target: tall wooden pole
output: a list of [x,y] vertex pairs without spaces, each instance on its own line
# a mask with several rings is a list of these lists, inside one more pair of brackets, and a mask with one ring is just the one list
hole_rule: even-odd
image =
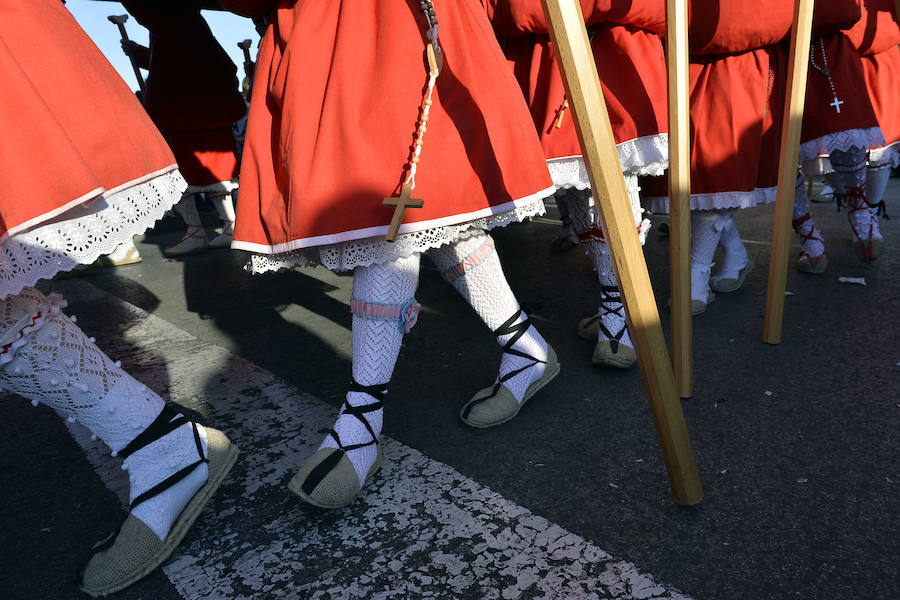
[[695,504],[702,499],[702,491],[677,390],[642,249],[637,235],[602,91],[578,0],[542,0],[548,24],[591,182],[593,194],[601,219],[601,225],[613,262],[627,316],[629,331],[634,344],[675,500],[681,504]]
[[779,344],[781,337],[791,236],[791,227],[797,172],[801,129],[805,100],[814,0],[796,0],[794,18],[792,29],[789,65],[787,76],[787,94],[784,107],[784,120],[781,137],[780,159],[767,295],[763,337],[764,343]]
[[693,396],[691,285],[690,270],[691,233],[690,220],[690,160],[688,42],[688,10],[686,0],[666,0],[666,11],[668,95],[669,167],[670,263],[672,334],[672,353],[674,373],[679,394],[683,399]]

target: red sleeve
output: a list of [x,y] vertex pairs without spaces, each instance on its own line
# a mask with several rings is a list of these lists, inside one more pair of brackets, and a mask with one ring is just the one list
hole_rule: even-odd
[[[603,23],[612,23],[631,25],[657,33],[663,33],[665,24],[664,0],[632,0],[625,2],[614,0],[579,0],[587,26]],[[495,29],[499,36],[514,37],[532,33],[547,34],[548,28],[540,0],[481,0]]]
[[900,30],[895,13],[894,0],[866,0],[862,7],[862,18],[846,33],[858,50],[860,54],[864,56],[876,54],[890,50],[900,44]]

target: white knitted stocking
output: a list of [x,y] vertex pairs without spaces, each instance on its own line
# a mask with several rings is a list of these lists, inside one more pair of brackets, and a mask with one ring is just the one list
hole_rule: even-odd
[[883,239],[876,220],[871,212],[866,195],[866,151],[856,146],[847,151],[832,151],[830,156],[833,167],[840,177],[846,191],[845,204],[848,210],[848,220],[851,226],[854,242],[871,239]]
[[180,201],[176,204],[174,208],[182,218],[185,224],[189,227],[202,227],[202,223],[196,206],[194,194],[185,194]]
[[810,214],[809,201],[807,194],[806,174],[799,174],[796,184],[792,226],[795,232],[804,239],[801,244],[803,254],[815,261],[825,253],[824,240],[817,228]]
[[719,211],[693,210],[691,214],[692,239],[691,256],[691,281],[692,285],[691,294],[692,299],[706,302],[709,295],[709,278],[715,252],[721,237],[722,229],[725,224]]
[[[404,330],[400,320],[376,315],[373,308],[380,307],[389,308],[410,305],[418,283],[420,255],[415,254],[389,263],[357,268],[354,272],[352,306],[354,311],[352,323],[353,347],[353,379],[362,386],[379,386],[379,391],[386,390],[391,378],[401,346]],[[349,391],[333,429],[334,433],[326,436],[320,448],[336,448],[358,444],[367,444],[380,436],[383,422],[383,409],[372,410],[359,417],[345,412],[349,406],[362,407],[375,404],[378,400],[367,392]],[[353,465],[362,484],[377,457],[377,445],[370,444],[347,452],[347,456]]]
[[720,241],[724,251],[721,268],[712,279],[716,281],[723,279],[738,279],[741,270],[747,266],[749,257],[732,216],[730,214],[722,217],[722,231]]
[[[38,290],[27,288],[20,294],[0,301],[3,331],[2,338],[12,341],[11,349],[0,360],[0,386],[33,401],[49,405],[71,422],[80,422],[109,446],[115,455],[154,421],[164,406],[163,400],[151,390],[131,377],[105,355],[70,319],[60,312],[66,302],[57,296],[44,297]],[[124,461],[123,468],[129,471],[131,500],[200,458],[198,454],[191,424],[187,423],[132,454]],[[160,539],[165,539],[172,524],[189,500],[208,479],[207,464],[202,464],[175,485],[136,507],[131,513],[149,526]],[[206,451],[205,430],[198,425],[205,455]]]
[[878,165],[874,165],[870,162],[866,172],[866,183],[865,188],[868,202],[871,208],[875,222],[878,223],[877,206],[883,202],[883,198],[890,178],[891,173],[890,162],[885,163]]
[[236,219],[236,215],[231,192],[227,193],[210,196],[210,200],[216,211],[221,222],[223,230],[223,234],[228,235],[233,235],[234,227],[234,223]]
[[[450,283],[468,302],[491,330],[495,331],[516,315],[515,320],[509,325],[514,325],[526,319],[504,275],[492,238],[484,231],[476,230],[447,245],[427,251],[428,255]],[[544,362],[547,357],[547,343],[532,325],[511,347]],[[544,363],[540,362],[503,382],[520,403],[530,384],[540,379],[544,371]],[[498,379],[506,374],[529,365],[535,361],[505,352],[502,357]],[[498,342],[502,347],[512,338],[513,334],[496,336]]]

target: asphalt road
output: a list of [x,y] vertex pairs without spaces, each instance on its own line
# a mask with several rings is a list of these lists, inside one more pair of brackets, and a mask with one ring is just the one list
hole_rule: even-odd
[[[886,252],[875,264],[863,265],[853,256],[845,214],[830,204],[813,204],[812,211],[826,239],[830,264],[822,276],[790,272],[782,344],[761,344],[772,212],[771,206],[740,211],[735,219],[757,267],[740,291],[721,296],[694,323],[695,395],[682,403],[705,493],[700,505],[682,508],[673,502],[638,369],[611,372],[590,365],[591,343],[575,337],[575,322],[593,311],[600,291],[582,251],[554,254],[547,250],[558,229],[551,215],[494,232],[501,260],[519,300],[560,356],[563,372],[510,423],[487,431],[469,429],[457,418],[458,407],[495,377],[500,351],[487,329],[426,261],[417,295],[424,308],[418,324],[404,342],[385,415],[389,466],[348,509],[330,513],[301,506],[283,485],[319,442],[342,399],[350,372],[350,278],[316,268],[257,277],[242,272],[243,255],[222,249],[164,263],[160,249],[179,237],[174,220],[164,221],[138,243],[144,262],[43,285],[66,294],[82,328],[139,379],[230,435],[243,449],[238,466],[170,562],[120,598],[507,598],[900,599],[900,479],[898,431],[900,412],[900,223],[882,220]],[[4,394],[0,439],[0,598],[80,598],[73,576],[82,555],[124,517],[122,478],[109,454],[48,410]],[[668,331],[668,245],[658,228],[652,231],[644,249],[664,327]],[[893,178],[887,196],[888,212],[900,213],[900,180]],[[838,277],[865,277],[866,286],[839,282]]]

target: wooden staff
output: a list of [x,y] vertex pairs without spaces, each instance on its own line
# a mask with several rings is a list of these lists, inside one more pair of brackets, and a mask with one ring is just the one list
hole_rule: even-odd
[[790,248],[799,146],[805,100],[814,0],[796,0],[792,29],[790,55],[787,77],[788,88],[784,108],[784,121],[781,136],[780,159],[765,316],[764,324],[763,341],[770,344],[780,344],[781,336]]
[[674,497],[679,504],[695,504],[701,500],[702,491],[677,390],[642,249],[637,235],[605,103],[578,0],[541,0],[544,9],[589,175],[605,239],[612,258],[626,312],[629,330],[637,355]]
[[688,11],[686,0],[666,0],[667,64],[668,83],[669,165],[670,262],[672,337],[672,354],[675,379],[680,397],[685,398],[693,396],[692,357],[692,326],[690,261],[691,241],[690,212],[690,159],[688,47]]
[[[126,30],[124,24],[129,18],[127,14],[125,15],[112,15],[108,16],[108,20],[118,26],[122,40],[126,43],[130,41]],[[144,80],[139,68],[138,67],[130,53],[126,53],[133,68],[135,76],[142,94],[145,92]]]
[[252,43],[252,39],[246,39],[236,44],[243,51],[244,61],[243,67],[251,89],[252,89],[253,80],[255,72],[255,65],[250,54],[250,50]]

